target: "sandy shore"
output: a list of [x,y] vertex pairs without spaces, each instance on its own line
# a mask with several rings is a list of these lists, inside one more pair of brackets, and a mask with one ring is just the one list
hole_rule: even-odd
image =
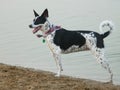
[[104,83],[96,81],[84,79],[79,79],[65,76],[59,77],[61,78],[54,77],[54,73],[43,71],[26,68],[13,66],[8,65],[4,64],[0,64],[0,90],[120,90],[120,85],[115,85],[108,83]]

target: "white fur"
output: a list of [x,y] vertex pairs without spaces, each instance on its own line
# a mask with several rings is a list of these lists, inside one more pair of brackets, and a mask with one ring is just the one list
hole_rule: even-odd
[[110,82],[112,82],[113,76],[113,74],[109,66],[108,62],[107,62],[105,57],[104,54],[104,48],[97,48],[96,44],[97,42],[96,37],[93,37],[95,36],[91,33],[87,34],[82,34],[86,39],[86,44],[90,50],[91,52],[97,60],[97,62],[101,64],[101,66],[107,70],[109,72],[110,76]]
[[81,47],[80,47],[76,45],[71,46],[71,47],[66,50],[62,50],[61,53],[64,54],[68,54],[69,53],[82,51],[89,50],[89,49],[86,44],[84,45]]
[[102,22],[101,22],[99,27],[101,34],[105,33],[103,32],[103,28],[106,26],[110,28],[110,32],[114,29],[114,25],[112,21],[106,20]]

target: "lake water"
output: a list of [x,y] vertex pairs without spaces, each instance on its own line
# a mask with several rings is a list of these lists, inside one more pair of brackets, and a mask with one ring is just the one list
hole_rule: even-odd
[[[33,12],[33,8],[41,14],[42,13],[44,9],[48,8],[49,12],[49,21],[57,25],[61,25],[63,27],[67,29],[74,30],[76,29],[91,30],[98,32],[100,32],[99,29],[99,24],[104,20],[111,20],[113,21],[115,25],[115,29],[110,36],[105,39],[106,52],[106,56],[109,62],[111,67],[114,74],[114,83],[116,84],[120,84],[120,51],[119,53],[120,47],[120,0],[33,0],[1,0],[0,3],[0,63],[4,63],[14,65],[27,67],[32,68],[45,70],[55,72],[57,71],[56,67],[55,62],[46,44],[42,43],[42,39],[38,39],[35,35],[32,34],[32,30],[30,29],[29,29],[28,25],[32,23],[32,19],[34,18]],[[109,79],[108,77],[108,73],[99,65],[89,51],[85,51],[85,52],[74,53],[70,54],[62,55],[63,70],[62,74],[81,78],[93,79],[94,80],[105,81]]]

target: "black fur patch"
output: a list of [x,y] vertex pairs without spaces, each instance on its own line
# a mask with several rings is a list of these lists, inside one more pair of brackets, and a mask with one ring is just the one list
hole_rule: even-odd
[[41,16],[39,16],[34,22],[35,25],[44,24],[46,22],[46,18],[45,18]]
[[78,45],[79,47],[83,46],[86,42],[86,40],[83,36],[82,34],[81,36],[81,33],[86,34],[90,34],[92,32],[93,33],[93,37],[96,37],[97,40],[96,45],[98,48],[104,48],[103,39],[101,35],[95,32],[91,31],[70,31],[63,29],[59,29],[61,30],[57,30],[55,33],[55,35],[53,41],[58,47],[59,45],[62,50],[66,50],[73,45]]
[[67,49],[73,45],[78,45],[80,47],[85,44],[85,39],[81,34],[76,32],[77,31],[68,31],[64,29],[59,29],[61,30],[57,30],[55,33],[54,39],[53,40],[54,42],[58,47],[59,45],[62,50],[66,50]]

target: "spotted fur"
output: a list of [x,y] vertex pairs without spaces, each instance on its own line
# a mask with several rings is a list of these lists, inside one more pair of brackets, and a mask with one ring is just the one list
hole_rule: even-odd
[[[63,28],[57,29],[59,30],[54,30],[54,31],[48,34],[46,34],[52,27],[52,26],[48,20],[48,10],[46,9],[42,14],[40,17],[34,10],[35,18],[33,24],[29,25],[30,28],[34,28],[33,32],[35,33],[40,30],[42,32],[43,36],[47,42],[47,44],[51,51],[56,62],[56,63],[58,70],[56,77],[61,75],[61,71],[63,71],[61,60],[61,54],[66,54],[81,51],[90,50],[93,55],[97,60],[97,62],[101,64],[101,66],[107,70],[109,72],[110,76],[110,80],[112,83],[113,76],[112,72],[106,59],[104,55],[104,38],[108,36],[111,32],[112,29],[113,31],[113,25],[111,21],[105,21],[100,24],[100,26],[101,34],[98,33],[93,31],[77,30],[76,32],[75,30],[73,31],[67,30]],[[107,26],[111,29],[106,32],[103,32],[102,28],[106,26]]]

